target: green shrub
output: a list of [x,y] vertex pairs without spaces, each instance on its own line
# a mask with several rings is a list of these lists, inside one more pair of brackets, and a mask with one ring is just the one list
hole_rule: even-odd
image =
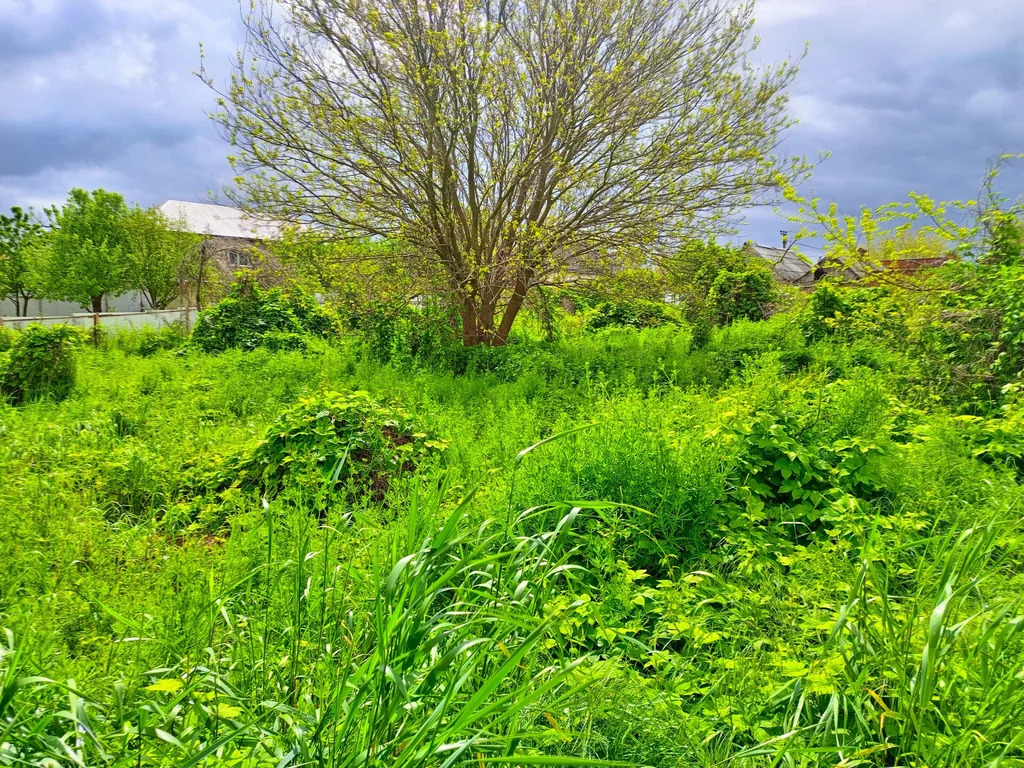
[[669,324],[679,325],[682,320],[678,309],[666,303],[640,299],[619,301],[613,300],[602,302],[593,309],[587,321],[587,329],[594,331],[613,326],[622,326],[643,329]]
[[721,499],[723,482],[721,454],[694,428],[672,430],[662,409],[651,409],[641,398],[627,398],[600,404],[586,415],[597,422],[589,428],[561,438],[530,454],[518,468],[513,505],[524,506],[560,501],[569,504],[605,501],[614,504],[596,507],[581,519],[580,529],[589,535],[579,542],[584,564],[597,572],[606,573],[622,560],[655,574],[663,574],[702,553],[707,545],[707,534],[711,531],[715,504]]
[[571,314],[579,312],[584,312],[593,308],[605,298],[596,294],[582,285],[571,284],[558,289],[554,297],[563,310]]
[[308,347],[307,336],[302,334],[290,331],[271,331],[264,334],[261,339],[261,345],[268,350],[273,352],[282,351],[305,351]]
[[280,288],[265,290],[254,284],[242,283],[235,286],[224,300],[201,314],[191,336],[192,343],[207,353],[221,352],[233,348],[248,350],[267,345],[280,349],[293,349],[302,347],[295,337],[310,336],[326,338],[339,332],[338,320],[310,295],[298,289],[285,290]]
[[290,489],[308,501],[315,498],[317,507],[322,509],[333,492],[342,491],[353,497],[367,494],[374,501],[382,501],[394,479],[404,473],[412,472],[424,461],[439,456],[446,446],[445,442],[422,431],[411,416],[401,409],[376,403],[364,391],[342,393],[330,392],[303,399],[282,414],[253,448],[231,459],[216,473],[215,484],[222,488],[230,486],[245,490],[258,489],[270,499]]
[[770,269],[752,266],[744,271],[722,270],[715,278],[708,296],[708,302],[718,322],[723,324],[742,319],[751,320],[760,320],[769,316],[777,299],[777,287]]
[[16,335],[13,345],[0,359],[0,393],[16,404],[44,397],[50,397],[58,401],[67,398],[73,390],[76,382],[76,368],[75,351],[84,340],[84,333],[79,329],[65,324],[48,327],[32,324]]
[[784,370],[791,373],[806,367],[812,359],[800,328],[789,315],[777,315],[769,320],[757,322],[742,320],[715,330],[704,350],[711,358],[713,368],[723,373],[732,373],[740,370],[748,363],[765,354],[777,354]]
[[378,362],[408,367],[418,364],[465,372],[466,363],[462,351],[461,328],[458,313],[445,304],[429,303],[420,309],[403,302],[377,302],[352,321],[365,341],[370,358]]
[[176,323],[158,328],[146,327],[138,329],[120,329],[106,338],[108,346],[112,346],[123,351],[128,354],[149,357],[160,351],[178,349],[186,343],[188,338],[182,325]]
[[834,284],[827,282],[823,282],[818,284],[809,298],[803,323],[807,337],[812,340],[820,339],[834,334],[840,329],[844,319],[853,312],[853,305],[847,298],[844,291]]
[[0,353],[7,351],[13,346],[16,336],[14,331],[4,327],[0,327]]
[[[977,313],[983,326],[992,325],[988,318],[998,313],[998,327],[990,341],[991,351],[985,357],[985,363],[990,362],[988,372],[993,376],[996,387],[1019,381],[1024,370],[1024,268],[1017,260],[995,267],[983,267],[983,280],[985,284],[977,297],[973,297],[967,301]],[[987,341],[989,335],[982,332],[981,338]]]

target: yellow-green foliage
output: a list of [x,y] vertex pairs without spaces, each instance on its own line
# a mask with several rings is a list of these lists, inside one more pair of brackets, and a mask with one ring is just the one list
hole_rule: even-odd
[[326,392],[303,399],[283,413],[268,429],[265,437],[241,455],[229,460],[218,473],[218,485],[247,490],[255,488],[270,499],[284,492],[305,491],[307,495],[299,501],[308,505],[313,497],[317,506],[322,506],[337,489],[344,489],[350,494],[382,501],[394,481],[404,474],[414,472],[423,464],[443,451],[446,443],[421,431],[413,418],[401,408],[379,404],[362,391],[350,392]]
[[0,353],[0,394],[16,404],[48,396],[59,401],[69,396],[74,388],[77,374],[75,352],[81,345],[85,335],[80,329],[65,325],[47,327],[34,324],[13,336],[8,350]]
[[[364,340],[347,336],[300,351],[157,349],[142,357],[134,337],[79,352],[79,382],[69,399],[0,407],[0,535],[7,546],[0,588],[0,764],[155,766],[183,764],[373,766],[516,765],[723,766],[990,766],[1021,760],[1024,564],[1019,383],[997,392],[948,387],[930,355],[937,349],[899,331],[899,307],[914,300],[891,287],[826,291],[798,311],[715,329],[697,350],[686,327],[620,328],[467,353],[458,373],[397,360],[394,366],[370,360]],[[1018,284],[1004,263],[971,296],[1017,296]]]
[[219,352],[234,348],[250,350],[260,346],[276,349],[304,349],[307,337],[326,338],[339,332],[338,320],[329,310],[318,304],[312,296],[297,288],[286,290],[279,288],[263,289],[253,282],[245,281],[235,285],[227,297],[201,314],[191,334],[191,342],[206,352]]
[[249,43],[214,116],[232,142],[238,187],[252,209],[348,241],[386,238],[399,246],[404,270],[460,311],[465,344],[504,345],[530,290],[583,268],[636,266],[671,256],[679,234],[699,226],[727,231],[731,215],[759,194],[803,175],[806,162],[777,155],[778,140],[790,125],[787,90],[797,73],[796,60],[764,66],[756,62],[753,5],[698,0],[670,9],[660,0],[594,0],[585,6],[509,1],[496,10],[486,3],[449,0],[407,6],[284,0],[280,12],[245,15]]

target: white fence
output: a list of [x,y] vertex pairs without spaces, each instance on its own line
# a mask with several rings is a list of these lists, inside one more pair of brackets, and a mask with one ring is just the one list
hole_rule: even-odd
[[19,329],[33,323],[49,326],[63,324],[89,328],[101,326],[107,329],[139,329],[147,327],[159,329],[180,322],[188,330],[194,323],[198,314],[195,308],[124,313],[120,312],[109,313],[79,313],[63,316],[17,317],[0,317],[0,327]]

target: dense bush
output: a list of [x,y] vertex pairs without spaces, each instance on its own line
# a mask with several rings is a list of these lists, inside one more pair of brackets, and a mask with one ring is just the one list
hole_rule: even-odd
[[843,329],[855,307],[848,297],[848,293],[829,281],[817,284],[807,303],[804,321],[805,332],[809,339],[816,340],[832,335]]
[[47,327],[32,324],[16,335],[10,348],[0,356],[0,393],[15,404],[48,396],[59,401],[69,396],[75,387],[77,373],[75,351],[83,343],[84,335],[80,329],[65,325]]
[[770,268],[752,266],[748,270],[737,272],[725,270],[718,273],[713,282],[708,295],[708,303],[717,321],[723,325],[740,319],[751,320],[759,320],[771,316],[777,297],[777,287]]
[[191,334],[191,342],[205,352],[220,352],[234,348],[250,350],[260,346],[269,346],[275,349],[295,349],[304,347],[306,336],[325,338],[337,334],[339,327],[337,319],[310,295],[298,289],[287,290],[280,288],[262,289],[256,283],[244,282],[236,285],[224,300],[201,314]]
[[847,351],[857,344],[872,345],[877,353],[884,350],[901,357],[914,386],[927,387],[951,403],[970,404],[970,408],[990,408],[1000,400],[1002,388],[1021,379],[1024,363],[1024,267],[1014,263],[989,263],[984,261],[954,262],[931,272],[906,289],[895,283],[871,286],[819,284],[809,298],[801,322],[808,341],[834,340],[833,349]]
[[601,302],[588,314],[587,329],[594,331],[613,326],[620,326],[641,329],[655,327],[667,324],[680,324],[681,317],[677,309],[666,303],[642,299],[632,300],[610,300]]
[[453,368],[459,366],[450,357],[459,354],[458,348],[462,347],[461,328],[457,312],[443,304],[429,303],[420,308],[411,306],[405,301],[393,302],[375,302],[361,312],[351,316],[351,324],[364,338],[370,358],[376,361],[407,367],[419,365]]
[[363,391],[341,393],[329,392],[300,400],[298,404],[284,412],[268,430],[265,437],[252,448],[231,459],[217,472],[215,484],[222,487],[226,484],[245,490],[256,488],[263,495],[273,498],[286,491],[299,494],[302,502],[322,508],[336,491],[343,490],[351,498],[366,496],[375,501],[383,500],[393,481],[404,473],[414,472],[426,459],[438,456],[445,447],[445,442],[423,432],[411,416],[400,408],[378,404]]
[[578,525],[593,535],[580,542],[582,561],[597,572],[610,573],[622,559],[655,575],[664,575],[684,563],[692,562],[706,550],[713,527],[713,508],[721,497],[723,478],[722,455],[695,430],[687,429],[650,408],[641,399],[603,400],[581,417],[595,421],[591,427],[563,437],[526,458],[517,472],[514,505],[524,508],[552,501],[568,504],[595,504]]
[[[941,363],[961,387],[987,393],[996,400],[1002,387],[1020,381],[1024,370],[1024,265],[1013,255],[1006,255],[987,263],[955,265],[946,270],[952,283],[937,317],[933,317],[926,331],[930,356]],[[1012,249],[1014,240],[1010,235],[1003,235],[1010,242],[1001,244],[1003,248]]]

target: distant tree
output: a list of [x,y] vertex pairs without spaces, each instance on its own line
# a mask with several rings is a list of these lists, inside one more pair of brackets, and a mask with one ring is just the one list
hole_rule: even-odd
[[710,240],[692,239],[679,244],[672,256],[663,261],[667,290],[680,305],[687,320],[692,323],[720,321],[715,317],[720,314],[713,306],[711,293],[720,275],[724,273],[745,273],[752,265],[748,255],[739,247]]
[[125,282],[127,287],[140,291],[151,309],[165,309],[182,295],[184,286],[197,271],[202,236],[181,230],[157,210],[134,207],[129,209],[124,221]]
[[50,241],[49,256],[46,274],[46,294],[51,298],[76,302],[96,312],[101,312],[103,296],[121,294],[128,286],[127,252],[127,223],[129,208],[120,194],[98,189],[91,193],[75,187],[62,208],[49,210],[53,231]]
[[27,316],[29,301],[36,296],[40,279],[39,266],[45,232],[44,227],[31,210],[25,211],[18,207],[12,207],[10,216],[0,214],[0,300],[9,299],[13,302],[16,316]]
[[716,322],[724,324],[740,319],[757,320],[764,319],[770,315],[778,298],[777,286],[771,270],[766,264],[757,264],[751,263],[746,270],[736,272],[727,270],[719,271],[707,296],[707,304],[713,314],[713,318]]
[[360,241],[344,242],[325,240],[320,232],[286,231],[278,240],[267,243],[267,248],[276,260],[288,268],[295,281],[339,307],[354,309],[356,304],[365,307],[378,302],[407,304],[415,298],[431,291],[431,286],[402,268],[401,245],[390,241],[365,239]]
[[243,207],[294,223],[305,222],[341,239],[384,236],[409,245],[392,255],[414,259],[410,272],[430,276],[461,314],[464,344],[503,344],[529,290],[608,257],[637,264],[672,252],[679,237],[723,229],[733,213],[807,168],[801,159],[778,160],[774,149],[789,124],[786,90],[798,70],[789,60],[758,69],[748,59],[755,46],[753,3],[715,0],[669,3],[659,0],[386,0],[259,0],[246,19],[248,42],[238,57],[238,69],[214,116],[237,151],[232,161],[239,174],[235,197]]

